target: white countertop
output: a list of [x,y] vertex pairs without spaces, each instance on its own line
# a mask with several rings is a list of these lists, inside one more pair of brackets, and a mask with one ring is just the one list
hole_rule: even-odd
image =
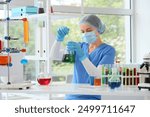
[[87,84],[53,84],[49,86],[47,86],[33,85],[30,89],[16,90],[8,90],[6,89],[0,90],[0,93],[30,93],[34,94],[35,93],[40,94],[44,93],[49,94],[75,94],[90,95],[94,95],[111,96],[143,96],[147,98],[150,98],[150,91],[143,89],[144,90],[140,90],[136,87],[138,86],[122,86],[117,89],[113,90],[112,90],[107,86],[101,86],[99,87],[95,86],[91,86]]

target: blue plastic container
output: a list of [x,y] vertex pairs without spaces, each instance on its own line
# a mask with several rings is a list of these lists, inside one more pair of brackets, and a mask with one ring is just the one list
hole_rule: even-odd
[[27,6],[23,7],[13,8],[11,12],[12,12],[12,16],[14,17],[15,16],[23,16],[28,15],[37,14],[38,12],[38,8],[34,6]]

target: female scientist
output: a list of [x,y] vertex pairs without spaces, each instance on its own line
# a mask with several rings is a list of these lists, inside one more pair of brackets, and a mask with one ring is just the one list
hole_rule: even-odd
[[[112,64],[114,63],[115,53],[115,49],[111,46],[105,43],[103,43],[102,38],[99,36],[104,33],[105,29],[105,25],[102,22],[97,16],[93,15],[88,15],[84,17],[83,17],[79,23],[80,28],[82,33],[82,41],[84,42],[79,43],[71,41],[67,43],[67,48],[70,52],[71,51],[75,52],[75,57],[74,70],[72,83],[80,84],[78,83],[86,84],[90,82],[89,79],[90,76],[98,76],[100,75],[99,66],[103,64]],[[61,43],[64,39],[65,35],[67,35],[69,31],[69,28],[65,27],[58,28],[56,40],[54,43],[52,50],[52,56],[57,52],[57,54]],[[70,100],[100,100],[102,96],[98,95],[68,95],[64,98]],[[60,58],[60,53],[59,56]],[[55,48],[55,52],[54,50]]]

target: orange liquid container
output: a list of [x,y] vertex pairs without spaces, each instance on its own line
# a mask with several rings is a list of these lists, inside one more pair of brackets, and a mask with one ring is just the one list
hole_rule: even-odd
[[27,20],[23,20],[24,24],[24,43],[27,44],[29,43],[29,22]]
[[0,55],[0,65],[9,65],[7,64],[11,63],[11,57],[6,55]]
[[94,86],[101,86],[101,79],[99,78],[95,78],[94,81]]

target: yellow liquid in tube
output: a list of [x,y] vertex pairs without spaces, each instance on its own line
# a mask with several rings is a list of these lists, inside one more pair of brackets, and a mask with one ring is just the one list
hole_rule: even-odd
[[29,43],[29,22],[28,21],[24,21],[24,43],[27,44]]

